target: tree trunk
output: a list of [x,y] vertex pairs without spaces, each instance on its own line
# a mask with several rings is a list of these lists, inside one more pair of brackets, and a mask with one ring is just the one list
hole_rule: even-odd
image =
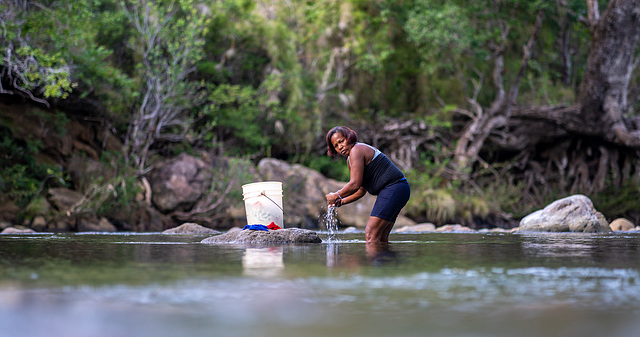
[[612,0],[602,17],[598,20],[596,15],[592,15],[595,21],[591,22],[593,42],[581,85],[577,102],[581,107],[580,114],[588,127],[600,131],[601,135],[605,140],[618,144],[636,148],[640,148],[640,134],[634,125],[623,117],[628,108],[627,101],[627,93],[630,79],[638,60],[634,56],[637,49],[640,36],[640,0]]

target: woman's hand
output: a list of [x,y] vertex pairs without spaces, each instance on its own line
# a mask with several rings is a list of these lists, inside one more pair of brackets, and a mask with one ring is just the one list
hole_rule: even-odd
[[326,198],[328,207],[338,207],[342,205],[342,200],[338,194],[339,193],[330,193],[326,195]]

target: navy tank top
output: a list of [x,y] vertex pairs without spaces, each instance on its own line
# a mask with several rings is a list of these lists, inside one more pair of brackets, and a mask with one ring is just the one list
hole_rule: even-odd
[[364,170],[362,186],[367,190],[367,192],[373,195],[377,195],[384,187],[391,185],[405,178],[404,174],[393,163],[389,158],[377,149],[365,144],[364,144],[374,149],[376,152],[371,162],[364,167]]

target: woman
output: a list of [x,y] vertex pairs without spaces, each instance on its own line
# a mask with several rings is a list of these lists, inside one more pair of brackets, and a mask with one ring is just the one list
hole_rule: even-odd
[[357,133],[346,126],[336,126],[327,133],[326,139],[329,156],[334,157],[338,154],[346,157],[350,173],[350,181],[338,191],[326,195],[327,202],[329,207],[338,207],[358,200],[368,192],[373,195],[378,195],[365,229],[365,238],[368,243],[388,242],[388,237],[400,211],[406,204],[410,196],[410,187],[403,173],[382,153],[377,149],[369,145],[357,142]]

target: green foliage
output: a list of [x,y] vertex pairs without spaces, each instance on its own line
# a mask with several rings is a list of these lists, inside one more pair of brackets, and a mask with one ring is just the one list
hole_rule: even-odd
[[[450,160],[453,136],[463,127],[457,107],[468,108],[470,97],[486,108],[497,94],[492,75],[496,54],[504,57],[503,83],[508,90],[521,63],[523,46],[531,35],[537,10],[545,9],[546,15],[527,70],[519,88],[518,105],[572,103],[589,48],[590,32],[578,19],[586,14],[585,0],[573,0],[562,2],[511,0],[322,1],[180,0],[140,1],[103,0],[0,2],[1,85],[17,79],[14,93],[24,89],[37,99],[67,99],[69,95],[97,101],[108,109],[108,116],[121,134],[128,130],[127,142],[130,162],[113,164],[119,178],[113,181],[97,181],[91,210],[105,214],[134,200],[137,187],[133,165],[139,174],[149,167],[145,163],[156,156],[195,151],[203,147],[220,147],[220,153],[253,158],[273,156],[300,162],[338,180],[348,180],[347,166],[324,155],[323,138],[327,128],[336,124],[378,123],[391,118],[422,120],[438,135],[429,150],[420,149],[420,164],[408,175],[416,192],[410,206],[412,214],[440,219],[464,219],[502,209],[519,217],[542,201],[520,200],[521,184],[493,181],[486,172],[476,172],[477,191],[461,181],[442,178]],[[3,170],[0,174],[0,191],[17,199],[22,207],[32,200],[44,182],[63,184],[60,169],[35,164],[39,144],[14,142],[5,130],[0,133]],[[63,114],[39,116],[62,134],[67,121]],[[569,68],[559,41],[568,36]],[[630,106],[638,106],[637,99],[630,97]]]
[[0,128],[0,165],[3,169],[0,172],[0,195],[14,201],[20,207],[25,207],[42,191],[45,184],[50,184],[54,186],[66,185],[61,168],[52,166],[47,164],[37,164],[35,157],[41,147],[39,142],[30,141],[24,144],[19,144],[10,136],[10,132],[4,128]]
[[344,158],[333,158],[326,156],[314,157],[307,157],[302,164],[321,173],[325,176],[329,178],[344,182],[349,181],[350,177],[348,166]]
[[265,124],[267,121],[261,106],[266,103],[267,98],[263,96],[256,90],[250,87],[224,84],[213,88],[209,96],[210,105],[206,115],[209,125],[226,129],[231,131],[232,136],[242,142],[241,147],[234,150],[242,150],[242,152],[255,152],[268,146],[273,139],[268,132],[269,128]]
[[438,225],[443,225],[455,218],[457,205],[455,200],[452,195],[453,191],[444,189],[432,189],[416,184],[411,180],[412,191],[412,195],[406,207],[407,211],[407,215],[417,219],[423,219]]
[[238,206],[243,204],[243,198],[242,185],[253,182],[260,181],[256,173],[254,164],[251,161],[239,158],[230,158],[228,159],[216,158],[212,164],[210,171],[210,181],[207,192],[205,190],[199,202],[204,204],[199,212],[201,216],[196,216],[199,222],[214,226],[217,219],[226,217],[226,211],[233,206]]
[[33,48],[29,46],[24,46],[15,51],[15,57],[25,61],[24,66],[21,70],[22,78],[26,79],[22,83],[23,88],[27,90],[33,91],[43,84],[43,96],[46,98],[66,98],[71,91],[75,84],[71,82],[68,66],[63,58],[58,54],[47,54],[42,52],[42,50]]
[[[255,145],[261,144],[263,154],[270,153],[274,144],[278,148],[276,152],[282,152],[282,149],[293,142],[299,147],[301,142],[307,148],[311,141],[309,137],[317,132],[317,127],[312,134],[308,131],[314,127],[313,107],[309,108],[314,88],[307,90],[309,82],[300,64],[299,36],[308,32],[299,29],[298,23],[291,22],[292,11],[274,11],[275,18],[268,18],[258,10],[255,2],[227,0],[222,2],[212,21],[213,25],[207,42],[208,59],[215,59],[215,66],[209,66],[209,72],[213,69],[217,71],[215,80],[226,80],[226,84],[250,86],[258,91],[257,99],[260,118],[252,120],[255,128],[263,130],[261,139],[248,140]],[[269,141],[275,137],[280,137],[278,142]],[[244,133],[241,138],[248,139],[248,134]],[[294,11],[306,6],[295,6]],[[283,136],[282,130],[289,130]]]
[[623,217],[634,220],[637,224],[638,218],[638,210],[637,201],[640,200],[640,189],[638,189],[639,182],[635,179],[636,181],[631,180],[624,183],[620,186],[616,186],[613,184],[608,184],[603,190],[596,194],[589,196],[592,200],[596,209],[607,216],[608,220],[611,221],[619,217]]
[[51,208],[48,202],[44,196],[37,196],[31,200],[24,211],[23,218],[32,219],[36,216],[41,215],[46,216],[51,212]]
[[125,213],[137,210],[135,206],[137,204],[135,200],[136,196],[143,191],[141,186],[134,175],[126,175],[117,177],[112,182],[104,183],[96,187],[97,195],[90,199],[94,203],[87,205],[86,210],[98,216],[110,217],[117,212],[121,212]]
[[[403,26],[409,40],[417,46],[427,63],[422,64],[428,70],[434,70],[436,66],[447,66],[446,60],[456,61],[458,55],[470,50],[472,44],[481,45],[485,43],[483,36],[473,37],[474,31],[472,25],[469,21],[471,17],[467,11],[455,4],[447,2],[438,7],[431,3],[417,2],[415,6],[407,11],[407,19]],[[439,59],[441,62],[432,62]]]
[[130,99],[131,87],[131,80],[117,68],[105,61],[113,52],[106,46],[100,46],[95,37],[109,25],[117,23],[109,19],[113,13],[107,9],[116,1],[102,0],[82,0],[49,2],[37,5],[26,2],[18,7],[17,3],[4,2],[0,11],[0,20],[4,25],[7,39],[0,39],[2,49],[5,72],[2,76],[16,79],[16,89],[29,92],[34,100],[43,102],[37,97],[66,99],[71,92],[79,89],[78,96],[96,95],[122,114],[124,102]]

